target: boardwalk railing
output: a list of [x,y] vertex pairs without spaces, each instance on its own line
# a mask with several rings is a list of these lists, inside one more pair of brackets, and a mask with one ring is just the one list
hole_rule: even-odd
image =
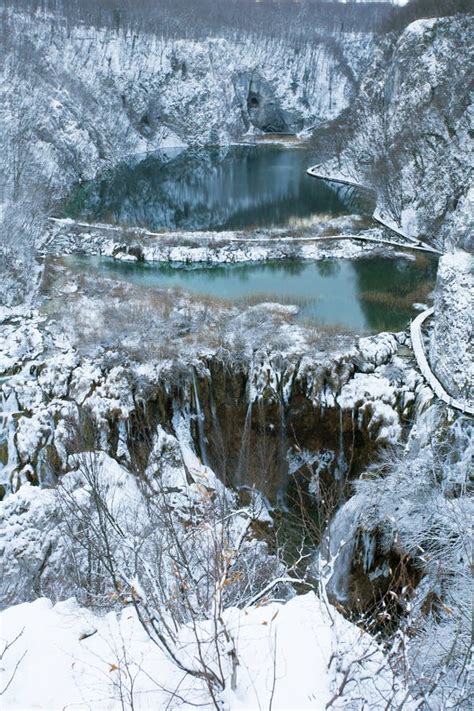
[[[387,223],[381,215],[377,215],[375,211],[371,217],[381,225],[398,236],[406,240],[409,243],[404,243],[380,239],[379,242],[410,248],[441,255],[442,252],[423,241],[409,236]],[[333,176],[319,172],[320,163],[307,169],[307,174],[315,178],[325,180],[360,189],[372,193],[376,193],[373,189],[348,178],[343,178],[339,176]],[[361,235],[360,239],[364,239]]]
[[420,314],[410,323],[410,332],[413,351],[417,361],[420,370],[425,379],[435,394],[442,400],[451,407],[457,409],[470,416],[474,416],[474,407],[471,407],[451,397],[443,387],[432,371],[427,358],[424,347],[421,327],[426,320],[433,315],[434,311],[433,306]]

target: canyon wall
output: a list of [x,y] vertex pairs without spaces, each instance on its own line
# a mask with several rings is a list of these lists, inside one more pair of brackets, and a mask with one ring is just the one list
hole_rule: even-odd
[[336,171],[347,177],[372,186],[377,192],[377,214],[388,223],[414,237],[422,236],[441,249],[457,245],[472,250],[472,197],[468,197],[472,167],[472,100],[470,84],[474,63],[471,41],[474,19],[464,14],[449,18],[418,20],[407,27],[399,37],[389,34],[380,38],[371,64],[362,81],[360,91],[350,116],[347,136],[340,139],[343,145],[338,159],[334,159],[328,167],[328,172]]
[[473,303],[474,285],[474,259],[472,255],[460,250],[442,256],[439,265],[434,303],[435,307],[434,324],[430,342],[430,362],[433,370],[448,392],[453,396],[469,404],[474,401]]

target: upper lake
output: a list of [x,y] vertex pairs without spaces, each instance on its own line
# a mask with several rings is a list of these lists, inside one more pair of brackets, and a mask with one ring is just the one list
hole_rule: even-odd
[[79,184],[62,206],[61,216],[90,221],[142,227],[153,231],[172,230],[248,230],[255,228],[291,226],[323,215],[336,216],[352,213],[372,214],[370,200],[366,194],[356,189],[314,179],[306,174],[306,170],[314,161],[314,152],[305,147],[287,147],[279,145],[237,145],[225,147],[196,148],[159,154],[145,159],[125,162],[94,180]]

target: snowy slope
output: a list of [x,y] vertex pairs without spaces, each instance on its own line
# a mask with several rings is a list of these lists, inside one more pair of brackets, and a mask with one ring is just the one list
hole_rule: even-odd
[[[18,670],[2,700],[2,710],[9,711],[38,708],[52,711],[67,708],[113,711],[129,706],[133,688],[133,708],[142,711],[161,708],[193,708],[196,703],[205,709],[213,708],[202,682],[182,674],[144,632],[132,607],[100,617],[81,607],[72,599],[54,605],[45,598],[8,609],[0,617],[0,636],[9,642],[22,634],[8,651],[3,662],[2,685],[10,679],[19,660]],[[228,609],[225,613],[225,621],[237,643],[238,668],[235,689],[231,689],[229,667],[228,685],[220,695],[222,707],[229,710],[260,709],[310,709],[322,711],[334,696],[332,708],[364,709],[369,704],[372,711],[386,709],[386,698],[405,699],[406,692],[394,676],[381,650],[372,639],[346,620],[333,608],[310,593],[283,604],[274,604],[242,610]],[[183,652],[190,660],[197,651],[196,639],[191,627],[183,627],[180,633]],[[204,640],[212,637],[211,622],[203,622],[198,636]],[[344,693],[339,697],[338,690],[347,671]],[[403,708],[408,711],[417,707],[408,701]],[[213,649],[204,642],[204,648],[211,658]]]

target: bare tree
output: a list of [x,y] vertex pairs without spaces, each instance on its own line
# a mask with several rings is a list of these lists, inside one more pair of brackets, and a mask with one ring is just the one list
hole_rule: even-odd
[[[12,670],[8,675],[0,689],[0,696],[4,695],[12,683],[28,650],[25,650],[20,656],[14,664]],[[21,638],[25,629],[22,629],[11,641],[3,640],[3,648],[0,652],[0,664],[3,664],[6,656],[14,647]]]
[[[97,453],[81,454],[74,484],[60,481],[58,497],[70,542],[71,557],[75,563],[78,584],[88,604],[101,604],[110,597],[119,605],[133,605],[139,620],[149,637],[178,669],[204,685],[215,708],[219,708],[218,696],[228,683],[236,688],[239,662],[235,640],[225,621],[224,608],[230,605],[250,605],[299,580],[297,576],[286,572],[280,561],[272,562],[260,544],[250,540],[251,527],[261,514],[256,507],[238,507],[234,496],[221,485],[209,488],[188,470],[189,487],[187,493],[165,486],[158,472],[138,477],[129,476],[131,482],[126,499],[120,498],[107,482],[103,466]],[[192,631],[193,653],[182,647],[179,638],[180,629],[184,624]]]

